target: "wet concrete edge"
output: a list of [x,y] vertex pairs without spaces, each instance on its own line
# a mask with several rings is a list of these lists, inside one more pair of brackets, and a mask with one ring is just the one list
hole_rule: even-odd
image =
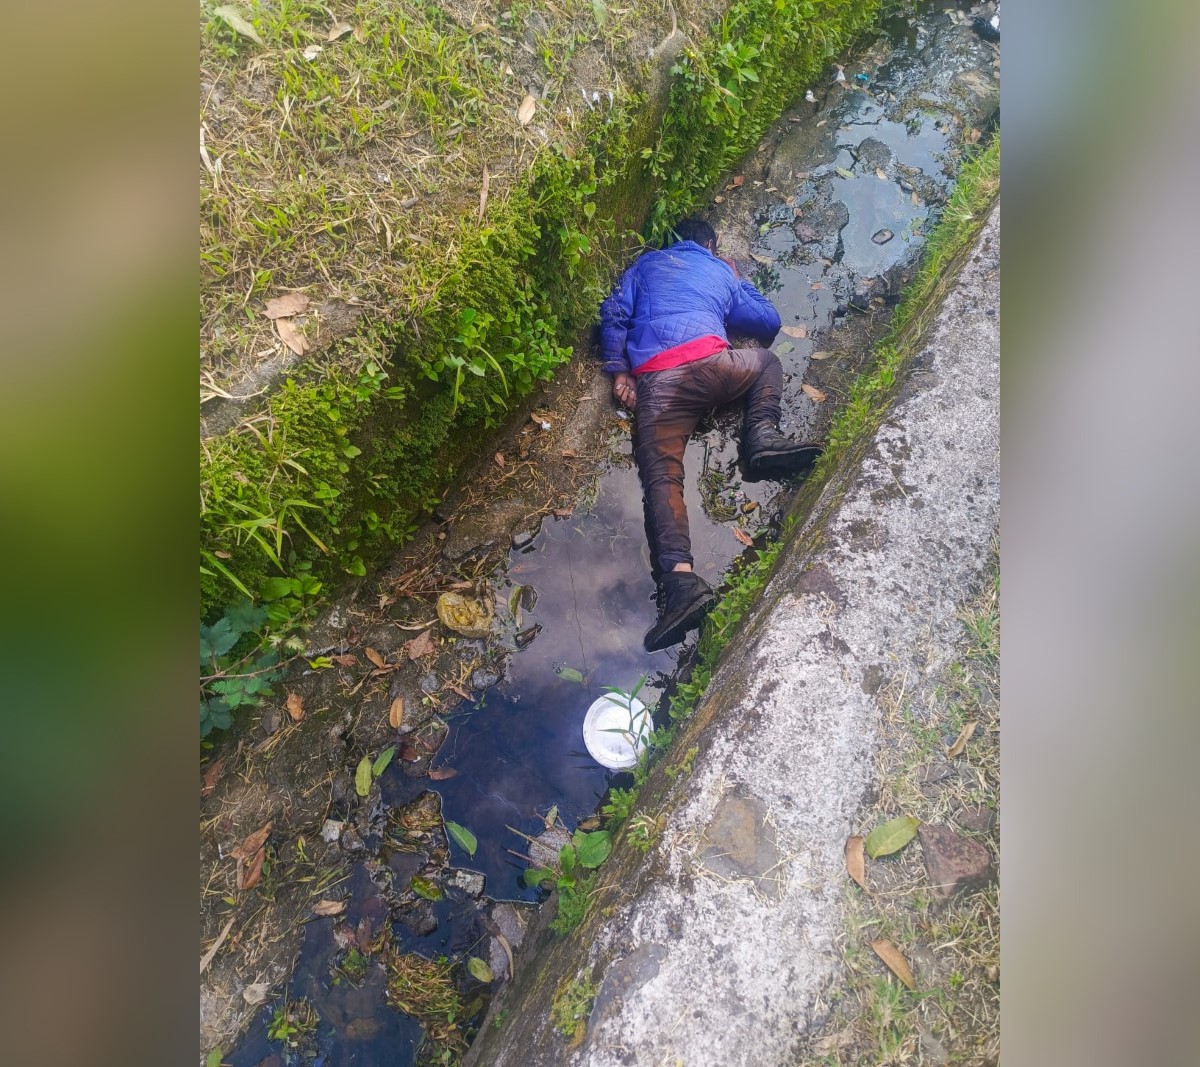
[[[516,980],[496,1001],[466,1064],[610,1064],[683,1061],[689,1064],[784,1064],[807,1028],[820,1024],[820,994],[836,976],[837,903],[844,879],[843,844],[855,813],[871,792],[880,681],[908,671],[922,677],[943,669],[962,640],[956,605],[984,579],[999,512],[999,205],[968,254],[922,345],[906,368],[890,411],[879,429],[846,456],[782,554],[774,576],[728,649],[693,719],[642,790],[637,810],[665,817],[665,828],[645,856],[622,841],[601,873],[601,888],[582,927],[564,941],[548,932],[549,906],[516,961]],[[548,1021],[554,996],[582,976],[599,987],[598,1004],[582,1042],[571,1048]],[[743,833],[750,818],[760,842],[728,841],[731,862],[713,868],[722,824]],[[717,817],[733,796],[742,799],[742,818]],[[773,870],[757,869],[768,853],[781,857]],[[690,774],[678,769],[695,748]]]

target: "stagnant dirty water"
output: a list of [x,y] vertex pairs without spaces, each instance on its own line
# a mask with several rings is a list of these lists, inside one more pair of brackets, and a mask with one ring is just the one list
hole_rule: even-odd
[[[269,1038],[281,1002],[270,1002],[227,1063],[240,1067],[262,1064],[411,1064],[434,1051],[421,1022],[385,1003],[386,975],[376,952],[387,937],[395,950],[431,959],[479,956],[499,975],[508,969],[502,943],[521,940],[523,914],[540,892],[522,885],[528,836],[539,834],[552,807],[568,829],[595,814],[608,788],[631,781],[598,765],[587,753],[580,730],[586,709],[608,686],[633,687],[644,677],[647,704],[661,692],[690,645],[649,655],[641,650],[641,635],[656,617],[640,491],[626,430],[615,423],[611,456],[591,489],[568,517],[552,518],[492,576],[499,640],[510,648],[503,675],[477,672],[470,685],[477,695],[443,716],[448,730],[419,777],[399,758],[385,771],[363,843],[370,858],[351,867],[344,915],[310,921],[287,997],[315,1010],[316,1030]],[[844,68],[846,83],[814,87],[815,102],[799,101],[764,137],[764,147],[718,190],[710,213],[724,251],[772,298],[787,328],[774,346],[785,366],[785,432],[807,437],[823,431],[915,262],[925,227],[952,191],[957,146],[971,127],[981,128],[998,104],[997,51],[980,41],[961,20],[924,4],[916,20],[897,19],[877,43]],[[760,539],[785,506],[790,489],[777,483],[744,484],[737,468],[738,411],[724,411],[704,423],[688,447],[686,491],[697,570],[716,586],[743,546],[733,530]],[[462,1006],[459,1024],[485,1010],[488,987],[459,968],[454,971]],[[442,819],[467,826],[479,842],[474,857],[444,835]],[[393,889],[414,886],[417,877],[426,897],[396,909]]]

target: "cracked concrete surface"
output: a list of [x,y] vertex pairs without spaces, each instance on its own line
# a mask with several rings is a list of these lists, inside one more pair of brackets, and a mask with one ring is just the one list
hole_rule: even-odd
[[[693,771],[666,791],[667,822],[640,874],[605,868],[605,878],[628,879],[631,889],[592,935],[585,962],[599,987],[597,1004],[582,1044],[571,1050],[543,1024],[529,1019],[471,1057],[477,1063],[563,1063],[592,1067],[681,1063],[691,1067],[787,1064],[806,1029],[821,1022],[821,995],[838,971],[839,900],[845,879],[843,849],[853,816],[873,790],[873,754],[881,712],[875,695],[886,680],[904,677],[911,686],[947,667],[963,644],[956,608],[985,578],[999,513],[999,208],[997,204],[930,329],[883,424],[830,480],[805,527],[798,531],[755,610],[714,676],[686,744],[698,742]],[[516,998],[516,1014],[546,1015],[550,997],[535,988],[526,1007]]]

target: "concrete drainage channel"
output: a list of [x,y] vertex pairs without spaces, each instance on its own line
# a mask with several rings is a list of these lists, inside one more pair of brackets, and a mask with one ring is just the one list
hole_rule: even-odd
[[[599,875],[611,892],[568,943],[551,933],[534,905],[546,893],[523,883],[530,843],[552,824],[590,827],[607,792],[633,783],[590,759],[579,732],[586,708],[610,685],[631,688],[644,675],[647,704],[668,690],[691,648],[644,655],[639,638],[655,615],[637,478],[621,416],[608,415],[609,450],[571,509],[516,533],[498,568],[486,545],[472,543],[469,516],[452,516],[441,557],[461,570],[480,560],[468,584],[496,606],[489,639],[457,638],[456,651],[478,653],[479,667],[460,678],[461,701],[421,714],[439,679],[393,680],[383,707],[401,697],[409,709],[396,756],[368,804],[335,785],[326,826],[349,860],[345,879],[314,890],[345,903],[342,913],[308,922],[284,999],[267,1002],[226,1064],[428,1062],[464,1054],[463,1021],[482,1026],[468,1063],[782,1063],[815,1016],[819,993],[833,972],[832,928],[847,823],[869,789],[875,706],[867,679],[910,657],[919,641],[950,642],[954,599],[983,569],[998,510],[998,214],[992,218],[886,422],[832,477],[721,667],[680,743],[689,772],[656,770],[642,793],[655,829],[646,852],[619,849]],[[786,370],[785,432],[820,435],[861,370],[919,256],[924,232],[952,191],[960,143],[985,136],[998,103],[998,54],[961,19],[923,5],[916,20],[898,20],[809,100],[797,101],[715,194],[711,212],[722,248],[775,302],[787,327],[776,346]],[[742,485],[737,472],[737,411],[718,412],[689,445],[687,495],[698,570],[716,585],[744,547],[735,530],[762,546],[794,504],[795,489],[776,484]],[[453,999],[436,1004],[403,993],[384,958],[484,962],[479,974],[453,969]],[[572,1044],[556,1033],[551,1009],[575,988],[591,1011]],[[605,404],[594,377],[573,410]],[[332,634],[357,612],[352,602],[324,621]],[[446,823],[468,828],[473,850],[445,834]]]

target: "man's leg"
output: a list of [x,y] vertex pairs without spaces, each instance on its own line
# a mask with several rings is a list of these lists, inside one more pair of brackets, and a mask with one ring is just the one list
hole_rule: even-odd
[[686,504],[684,500],[684,454],[688,440],[706,406],[703,386],[686,366],[667,371],[655,372],[638,381],[636,455],[644,495],[646,522],[657,589],[658,619],[644,637],[644,647],[649,653],[678,643],[689,631],[696,628],[716,599],[709,584],[693,572]]

